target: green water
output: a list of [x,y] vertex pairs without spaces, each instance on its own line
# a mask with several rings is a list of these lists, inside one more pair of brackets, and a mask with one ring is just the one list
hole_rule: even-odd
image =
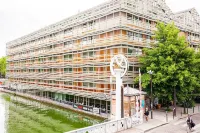
[[102,120],[95,119],[85,115],[59,108],[38,102],[15,96],[3,93],[0,92],[0,133],[61,133],[69,131],[80,128],[86,127],[91,125],[100,123]]

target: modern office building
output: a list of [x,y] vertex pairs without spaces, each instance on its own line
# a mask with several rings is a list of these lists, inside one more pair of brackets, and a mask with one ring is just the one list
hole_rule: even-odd
[[[9,86],[22,92],[31,93],[29,94],[38,95],[71,105],[77,108],[95,113],[107,114],[111,114],[111,110],[112,102],[111,97],[112,91],[115,91],[115,79],[111,77],[109,64],[111,59],[114,55],[121,54],[125,55],[129,62],[129,68],[127,73],[123,79],[123,85],[135,88],[139,87],[133,85],[133,80],[138,74],[139,66],[137,58],[142,54],[142,49],[146,47],[150,47],[150,43],[156,42],[152,37],[156,28],[156,22],[161,21],[167,23],[174,21],[181,31],[182,35],[186,36],[190,45],[198,52],[200,41],[200,18],[195,8],[177,13],[173,13],[163,0],[111,0],[100,5],[63,20],[59,22],[43,28],[39,30],[7,43],[7,56],[9,57],[7,67],[7,77],[9,80]],[[131,108],[135,109],[135,101],[132,101]]]

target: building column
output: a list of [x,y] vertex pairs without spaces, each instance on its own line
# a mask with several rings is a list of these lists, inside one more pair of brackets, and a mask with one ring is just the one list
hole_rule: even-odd
[[101,99],[100,101],[100,115],[101,113]]
[[106,103],[106,113],[107,115],[107,111],[108,107],[107,108],[108,104],[107,106],[107,101],[105,101]]

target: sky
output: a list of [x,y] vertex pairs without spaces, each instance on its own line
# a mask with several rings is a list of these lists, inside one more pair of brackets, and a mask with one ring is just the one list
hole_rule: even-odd
[[[77,14],[77,13],[93,7],[99,4],[108,1],[106,0],[0,0],[0,57],[6,55],[6,43],[13,40],[42,28],[49,25],[62,20],[73,15]],[[200,1],[198,0],[165,0],[167,4],[173,12],[177,12],[183,10],[195,7],[200,15]]]

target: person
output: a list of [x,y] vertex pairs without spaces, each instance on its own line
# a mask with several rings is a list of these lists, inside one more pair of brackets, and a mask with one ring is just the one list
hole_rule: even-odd
[[158,102],[158,98],[155,98],[154,101],[154,108],[157,108]]
[[148,118],[149,112],[147,107],[144,114],[145,116],[147,122],[148,120]]
[[188,126],[190,130],[195,126],[195,123],[194,123],[190,114],[188,114],[188,116],[186,120]]

